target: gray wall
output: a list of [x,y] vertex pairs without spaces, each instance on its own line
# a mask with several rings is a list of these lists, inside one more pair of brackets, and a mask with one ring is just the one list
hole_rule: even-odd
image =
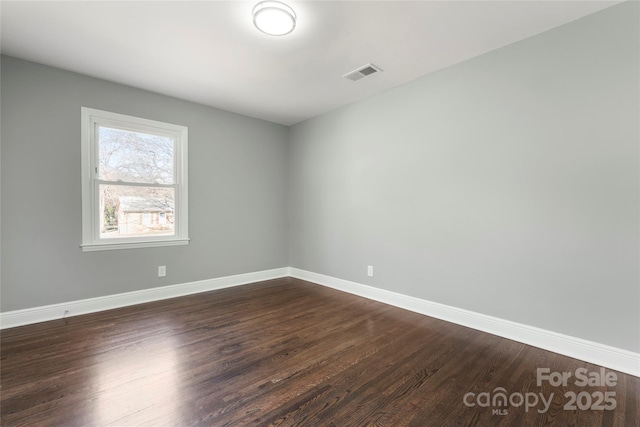
[[[490,315],[634,351],[640,351],[639,210],[639,3],[629,2],[427,76],[355,104],[293,126],[290,130],[290,262],[291,266]],[[375,278],[366,277],[366,265],[375,266]]]
[[[2,56],[1,115],[2,312],[12,310],[279,267],[292,266],[640,352],[639,203],[639,112],[638,2],[629,2],[431,75],[366,100],[289,128],[28,62]],[[189,126],[190,142],[190,246],[82,253],[81,249],[80,174],[80,109],[81,105]],[[168,277],[156,278],[157,265],[168,265]],[[375,278],[366,277],[366,265],[375,266]]]
[[[12,310],[287,266],[286,214],[287,146],[287,128],[282,126],[9,57],[1,58],[2,222],[2,312]],[[80,106],[90,107],[189,126],[189,209],[191,243],[187,246],[92,252],[81,252]],[[157,265],[167,265],[167,278],[157,278]]]

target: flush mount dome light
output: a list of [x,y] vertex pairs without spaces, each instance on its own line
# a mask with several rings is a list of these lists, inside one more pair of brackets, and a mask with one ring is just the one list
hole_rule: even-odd
[[255,26],[262,32],[269,35],[280,36],[291,33],[295,27],[296,23],[296,16],[294,10],[285,4],[278,1],[264,1],[257,4],[253,10],[253,21]]

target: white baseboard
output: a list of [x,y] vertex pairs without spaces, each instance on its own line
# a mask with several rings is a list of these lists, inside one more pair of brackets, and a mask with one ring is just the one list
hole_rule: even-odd
[[550,331],[466,310],[405,295],[337,278],[290,267],[289,272],[290,276],[322,285],[408,310],[506,338],[605,367],[636,376],[640,376],[640,354],[622,349]]
[[35,323],[96,312],[148,302],[171,298],[219,289],[288,276],[288,267],[230,276],[142,290],[56,304],[0,313],[0,329],[10,328]]
[[0,329],[9,328],[62,318],[74,316],[219,289],[288,276],[294,277],[436,318],[499,336],[640,377],[640,353],[633,352],[586,340],[490,316],[381,289],[296,268],[288,267],[167,286],[94,298],[0,313]]

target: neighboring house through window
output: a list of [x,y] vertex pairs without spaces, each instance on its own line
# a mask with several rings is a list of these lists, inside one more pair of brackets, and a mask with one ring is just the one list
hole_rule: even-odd
[[188,234],[187,146],[188,140],[188,129],[182,126],[82,107],[81,111],[82,129],[82,214],[83,224],[82,247],[84,251],[187,244],[189,239]]

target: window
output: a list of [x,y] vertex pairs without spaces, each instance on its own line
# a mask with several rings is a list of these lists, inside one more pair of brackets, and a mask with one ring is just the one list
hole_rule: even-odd
[[83,223],[82,248],[85,251],[188,244],[187,144],[188,132],[186,127],[82,107],[81,111],[82,129],[82,219]]

